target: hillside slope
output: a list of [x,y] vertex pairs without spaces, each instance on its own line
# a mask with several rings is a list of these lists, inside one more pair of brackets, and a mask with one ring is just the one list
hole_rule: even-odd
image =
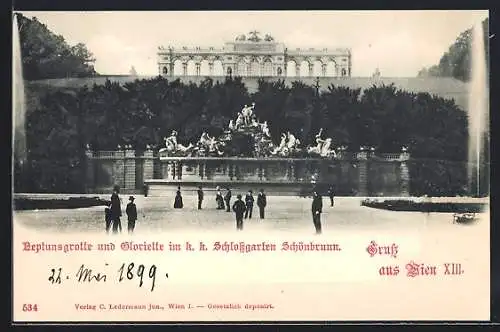
[[[319,77],[320,90],[327,89],[329,85],[342,86],[353,88],[359,88],[363,89],[368,88],[375,84],[393,84],[398,88],[410,92],[425,92],[437,95],[447,99],[454,99],[457,105],[466,111],[468,108],[468,84],[452,78],[436,77],[384,78],[374,79],[367,77],[333,78]],[[27,82],[26,86],[29,108],[37,106],[38,98],[46,91],[61,89],[77,89],[86,86],[91,87],[95,84],[104,84],[107,79],[111,81],[123,84],[139,79],[149,79],[153,76],[97,76],[99,77],[83,78],[51,79]],[[242,80],[247,87],[250,93],[257,91],[258,85],[258,78],[243,77]],[[203,76],[187,76],[185,77],[174,77],[185,83],[191,82],[198,83],[207,78]],[[316,85],[316,78],[312,77],[306,77],[298,79],[309,85]],[[298,80],[294,77],[288,77],[284,79],[287,85],[291,85],[292,82]],[[211,77],[216,81],[224,81],[225,77]],[[278,80],[278,78],[266,78],[272,81]]]

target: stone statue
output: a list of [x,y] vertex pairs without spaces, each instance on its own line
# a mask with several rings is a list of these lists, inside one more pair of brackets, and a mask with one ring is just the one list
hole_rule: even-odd
[[312,146],[307,148],[307,151],[310,155],[311,153],[318,154],[323,157],[329,157],[336,156],[336,152],[332,149],[331,150],[332,141],[334,141],[330,138],[324,139],[322,138],[323,128],[321,128],[317,135],[315,140],[316,142],[316,146]]
[[270,34],[266,34],[264,38],[265,41],[270,42],[274,41],[274,39]]
[[254,30],[254,31],[249,32],[249,37],[246,39],[253,42],[257,42],[261,41],[261,38],[259,36],[259,32]]
[[287,135],[284,133],[282,133],[281,138],[280,145],[273,150],[272,153],[274,155],[278,154],[283,155],[286,151],[284,150],[287,150]]
[[184,153],[190,151],[194,146],[190,143],[187,147],[182,145],[183,144],[178,144],[177,139],[177,133],[174,129],[169,137],[164,138],[165,144],[165,148],[160,149],[159,152],[163,152],[166,151],[171,153],[175,153],[179,152]]
[[335,151],[330,149],[331,143],[332,145],[332,140],[331,138],[327,138],[324,143],[321,150],[320,155],[323,157],[328,157],[332,156],[334,157],[336,156],[336,152]]
[[261,126],[262,134],[263,132],[264,136],[270,138],[271,136],[267,122],[266,120]]
[[235,120],[230,120],[228,127],[230,131],[232,131],[236,129],[236,127],[234,121]]
[[237,130],[244,124],[243,115],[242,113],[238,113],[237,120],[236,119],[235,129]]
[[294,149],[297,147],[297,141],[294,135],[292,134],[288,131],[287,134],[287,147],[289,150]]
[[252,103],[252,106],[248,107],[249,106],[245,105],[241,112],[242,116],[243,116],[244,124],[248,126],[249,125],[250,125],[252,121],[253,111],[255,104],[256,103]]
[[320,130],[316,136],[316,142],[317,146],[316,147],[318,152],[322,150],[322,147],[325,142],[325,140],[323,140],[321,136],[322,136],[323,128],[320,128]]
[[210,139],[209,135],[205,132],[203,132],[199,140],[198,144],[204,147],[208,146],[210,141]]

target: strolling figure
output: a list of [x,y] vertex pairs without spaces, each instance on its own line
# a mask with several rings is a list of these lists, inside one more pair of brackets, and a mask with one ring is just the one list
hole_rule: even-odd
[[224,198],[226,206],[226,212],[231,212],[230,207],[230,201],[232,196],[231,191],[228,187]]
[[113,225],[112,226],[112,232],[115,233],[121,232],[122,230],[120,217],[122,216],[121,205],[121,201],[119,196],[118,193],[119,190],[117,186],[115,186],[113,193],[111,197],[111,213]]
[[174,203],[174,208],[179,209],[183,208],[183,201],[180,189],[180,186],[179,186],[177,191]]
[[223,209],[224,209],[224,202],[222,194],[218,185],[216,188],[216,198],[217,208],[218,210]]
[[130,196],[129,199],[130,202],[127,204],[126,211],[127,216],[128,220],[128,232],[129,234],[133,233],[137,219],[137,210],[136,206],[134,202],[135,198],[132,196]]
[[202,191],[202,186],[200,185],[197,192],[198,196],[198,209],[202,209],[202,203],[204,196],[203,189]]
[[313,196],[312,207],[312,211],[313,223],[315,227],[316,231],[316,234],[321,234],[322,232],[321,219],[320,217],[322,212],[323,203],[322,205],[322,198],[318,193],[317,191],[314,191]]
[[246,208],[245,204],[242,200],[242,196],[238,193],[237,198],[237,199],[234,203],[232,208],[235,213],[236,221],[236,226],[237,230],[242,230],[243,228],[243,216],[246,210]]
[[265,215],[265,208],[267,204],[267,199],[263,189],[261,189],[258,195],[257,200],[257,204],[259,208],[259,211],[260,219],[264,219]]
[[246,195],[245,200],[246,210],[245,215],[245,219],[249,218],[250,220],[252,217],[252,212],[254,203],[254,199],[252,194],[252,190],[249,190],[247,194]]
[[334,198],[335,194],[333,186],[330,186],[328,190],[328,195],[330,199],[331,207],[335,206],[334,205]]

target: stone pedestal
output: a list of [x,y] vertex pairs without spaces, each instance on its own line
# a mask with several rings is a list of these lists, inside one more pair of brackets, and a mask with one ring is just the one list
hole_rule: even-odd
[[404,161],[400,163],[400,173],[401,183],[400,192],[401,196],[408,197],[410,193],[410,188],[409,181],[410,179],[409,174],[409,170],[408,165],[406,161]]
[[196,165],[182,164],[181,167],[181,177],[182,181],[193,182],[199,181],[202,178],[198,175],[199,173],[199,167],[202,165]]
[[358,184],[358,196],[367,196],[368,194],[368,163],[367,159],[368,156],[366,152],[361,152],[357,154],[358,165],[357,163],[359,181]]
[[135,155],[135,151],[133,150],[125,150],[124,153],[124,188],[131,189],[135,189],[136,183],[136,172]]
[[93,152],[87,149],[85,153],[86,157],[86,177],[85,186],[87,191],[91,191],[93,187],[94,189],[95,183],[95,169]]
[[154,175],[154,155],[152,150],[146,150],[143,155],[144,162],[143,163],[143,179],[146,180],[153,179]]
[[125,162],[124,164],[125,159],[125,155],[124,151],[117,151],[112,154],[114,154],[113,173],[113,185],[117,185],[121,188],[125,188]]

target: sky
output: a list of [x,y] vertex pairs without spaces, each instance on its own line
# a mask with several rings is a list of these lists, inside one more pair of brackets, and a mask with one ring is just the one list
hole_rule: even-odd
[[96,12],[20,12],[29,18],[36,17],[54,33],[62,35],[69,44],[84,43],[96,58],[95,69],[101,74],[128,74],[133,65],[139,75],[158,75],[156,55],[158,46],[193,46],[222,48],[224,42],[233,41],[236,36],[254,30],[272,35],[276,41],[285,43],[287,48],[326,48],[344,47],[352,49],[352,76],[362,77],[371,76],[378,67],[383,77],[414,77],[421,68],[436,64],[459,34],[488,17],[488,10],[474,11],[236,11],[144,12],[122,11]]

